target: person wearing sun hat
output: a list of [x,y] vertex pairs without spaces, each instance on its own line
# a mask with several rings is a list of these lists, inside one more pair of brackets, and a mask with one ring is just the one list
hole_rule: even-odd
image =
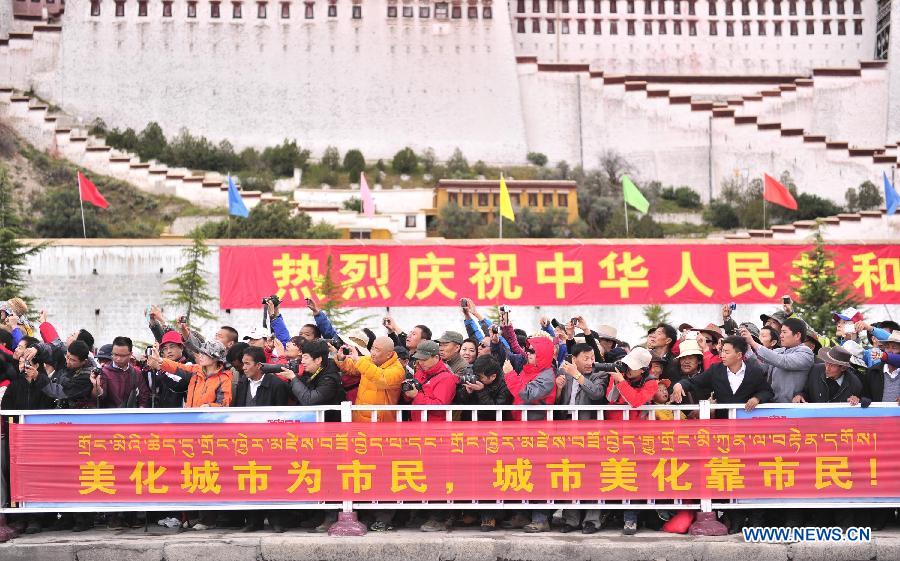
[[858,341],[864,349],[863,359],[869,367],[876,362],[871,353],[869,347],[870,338],[876,340],[881,340],[889,338],[891,331],[882,327],[876,327],[867,323],[861,311],[849,306],[839,312],[833,312],[832,317],[836,325],[835,345],[839,345],[848,340]]
[[852,405],[860,404],[866,408],[871,401],[866,397],[862,395],[864,389],[862,383],[853,370],[851,362],[853,355],[842,346],[821,348],[817,354],[821,362],[814,365],[810,371],[806,387],[792,398],[794,403],[833,403],[846,402]]
[[704,371],[714,364],[722,362],[718,355],[720,343],[724,335],[721,328],[713,323],[709,323],[705,328],[698,330],[697,342],[702,351],[703,361],[702,367]]
[[[868,368],[863,379],[863,393],[874,402],[895,402],[900,403],[900,367],[889,362],[880,362]],[[893,331],[887,338],[879,339],[883,353],[894,354],[900,354],[900,331]]]

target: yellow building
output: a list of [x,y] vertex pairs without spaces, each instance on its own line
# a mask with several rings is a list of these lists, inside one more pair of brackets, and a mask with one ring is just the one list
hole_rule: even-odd
[[[575,181],[563,180],[506,180],[514,210],[525,208],[540,212],[548,208],[561,208],[567,212],[568,222],[576,221],[579,216]],[[497,218],[499,210],[499,180],[461,180],[445,179],[439,181],[435,189],[435,209],[438,214],[444,206],[454,203],[461,207],[477,211],[481,214],[484,223],[494,222]]]

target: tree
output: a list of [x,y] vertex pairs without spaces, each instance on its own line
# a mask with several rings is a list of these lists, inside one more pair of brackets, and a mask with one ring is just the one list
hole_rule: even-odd
[[619,206],[613,213],[603,232],[603,237],[608,238],[623,238],[627,237],[636,238],[661,238],[665,235],[662,226],[655,222],[650,214],[641,215],[635,211],[629,209],[629,227],[627,232],[625,226],[625,210]]
[[712,200],[703,213],[703,217],[704,221],[718,229],[728,230],[737,228],[741,222],[733,206],[724,201]]
[[646,332],[662,323],[670,323],[670,313],[665,310],[661,304],[650,304],[642,307],[642,311],[646,320],[646,322],[637,324]]
[[356,183],[360,181],[360,176],[365,170],[365,160],[362,153],[357,149],[352,149],[347,151],[343,160],[343,169],[349,173],[349,178],[351,183]]
[[450,159],[446,162],[446,166],[448,173],[451,177],[461,179],[469,175],[470,171],[469,165],[467,160],[460,149],[457,147],[454,151]]
[[362,212],[362,202],[360,198],[356,197],[351,197],[343,202],[341,207],[345,210],[350,210],[358,212]]
[[173,288],[163,292],[167,297],[167,303],[185,309],[185,315],[190,322],[191,316],[206,320],[216,319],[216,315],[206,308],[206,304],[214,299],[208,291],[208,280],[209,272],[204,269],[204,260],[212,253],[205,243],[202,233],[195,229],[191,236],[192,246],[185,248],[182,252],[184,264],[176,269],[177,275],[165,283]]
[[[265,148],[261,156],[262,161],[276,176],[283,177],[293,177],[294,169],[298,168],[305,171],[309,166],[310,150],[302,149],[297,145],[296,139],[290,142],[286,138],[280,145]],[[250,163],[245,161],[245,164]]]
[[344,334],[363,325],[374,317],[370,315],[352,321],[348,318],[353,314],[353,309],[345,306],[348,283],[338,283],[334,278],[332,256],[328,255],[324,274],[315,280],[316,291],[319,296],[318,308],[325,313],[332,325],[339,334]]
[[417,170],[418,164],[418,157],[410,147],[405,147],[396,153],[394,156],[391,164],[394,171],[399,174],[412,174]]
[[462,208],[453,202],[443,207],[438,217],[436,217],[434,227],[438,235],[450,239],[463,239],[477,237],[481,231],[483,224],[482,218],[478,212],[466,208]]
[[265,204],[260,204],[250,210],[249,216],[245,218],[231,216],[224,221],[207,223],[200,227],[201,233],[205,238],[236,239],[256,238],[261,239],[335,239],[340,237],[339,232],[330,225],[317,224],[313,227],[311,218],[303,212],[292,212],[296,209],[291,204],[283,202],[273,202]]
[[859,209],[859,198],[856,189],[852,187],[846,190],[845,196],[846,208],[847,212],[857,212]]
[[422,156],[422,162],[425,173],[431,173],[436,163],[436,156],[434,150],[429,146],[424,152]]
[[881,193],[877,187],[870,181],[866,181],[858,187],[859,196],[858,201],[860,211],[861,210],[865,210],[876,209],[883,204],[883,198]]
[[21,222],[12,198],[12,186],[5,166],[0,163],[0,300],[4,301],[14,297],[21,297],[28,303],[29,299],[25,292],[27,285],[23,270],[29,257],[38,253],[47,245],[41,244],[30,246],[19,241]]
[[37,199],[35,207],[41,209],[41,214],[34,224],[35,233],[41,237],[52,238],[81,238],[85,236],[89,238],[101,238],[110,236],[109,228],[103,220],[102,213],[107,212],[90,204],[84,204],[84,228],[82,224],[78,191],[75,187],[54,187],[46,189]]
[[545,154],[538,152],[529,152],[526,157],[529,162],[536,166],[541,167],[545,166],[549,160]]
[[820,335],[835,336],[835,324],[832,317],[833,311],[860,306],[846,280],[851,277],[843,273],[843,265],[836,261],[834,255],[826,250],[821,230],[817,230],[814,236],[814,246],[812,250],[801,255],[798,267],[800,271],[799,280],[794,287],[795,299],[793,306],[795,313],[799,316]]
[[321,165],[327,169],[335,171],[339,170],[341,162],[339,152],[337,148],[333,146],[330,146],[326,148],[320,161]]
[[143,129],[138,138],[138,154],[143,160],[157,159],[161,158],[167,149],[168,142],[159,124],[155,122],[151,122]]
[[526,207],[519,210],[516,214],[516,222],[504,224],[504,234],[510,237],[533,238],[562,238],[581,237],[586,228],[583,223],[578,222],[568,223],[568,213],[562,208],[548,208],[541,212]]

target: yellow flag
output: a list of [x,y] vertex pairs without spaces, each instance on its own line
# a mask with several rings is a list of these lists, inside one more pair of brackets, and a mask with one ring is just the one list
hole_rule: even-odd
[[502,218],[505,218],[513,222],[515,221],[515,217],[509,194],[505,180],[501,173],[500,184],[500,214]]

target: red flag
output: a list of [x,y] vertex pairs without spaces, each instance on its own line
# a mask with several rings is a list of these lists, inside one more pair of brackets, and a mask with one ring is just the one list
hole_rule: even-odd
[[81,171],[78,172],[78,177],[80,196],[83,201],[87,201],[100,208],[108,208],[109,204],[90,180],[85,177]]
[[792,210],[797,210],[798,206],[796,201],[785,186],[767,174],[764,174],[764,198],[765,200]]

